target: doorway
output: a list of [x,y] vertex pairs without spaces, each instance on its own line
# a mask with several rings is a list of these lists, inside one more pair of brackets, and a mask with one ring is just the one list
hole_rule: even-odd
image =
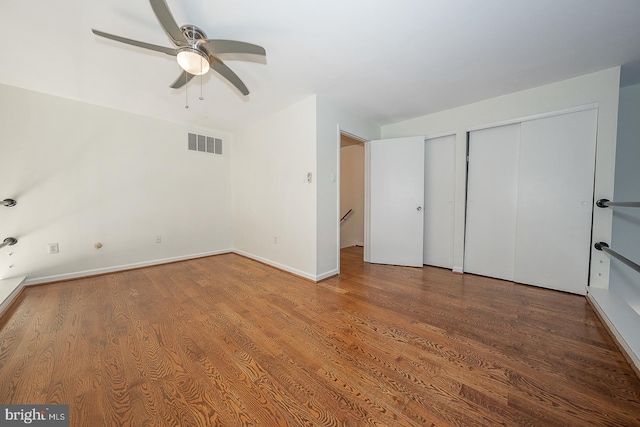
[[340,232],[339,241],[340,249],[353,246],[364,246],[365,191],[364,186],[365,173],[364,169],[365,159],[365,141],[359,137],[340,131],[340,182],[339,193],[340,219],[339,228]]

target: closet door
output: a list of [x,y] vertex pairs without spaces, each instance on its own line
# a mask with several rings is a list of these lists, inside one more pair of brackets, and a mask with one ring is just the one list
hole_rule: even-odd
[[387,264],[422,267],[423,263],[424,189],[424,136],[370,141],[365,147],[366,151],[369,182],[369,202],[368,216],[369,240],[365,239],[365,250],[369,262]]
[[453,268],[454,209],[455,189],[455,134],[437,138],[427,139],[425,143],[425,160],[424,183],[425,196],[424,217],[424,264],[447,268]]
[[477,274],[509,280],[513,280],[514,276],[518,182],[518,169],[520,130],[520,123],[470,132],[469,140],[469,151],[465,248],[464,272]]
[[515,252],[515,282],[523,283],[585,295],[588,281],[593,199],[594,172],[596,141],[597,110],[591,109],[522,123],[519,169],[517,232]]

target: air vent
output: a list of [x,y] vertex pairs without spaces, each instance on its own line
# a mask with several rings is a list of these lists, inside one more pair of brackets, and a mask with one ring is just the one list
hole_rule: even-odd
[[215,138],[209,137],[207,137],[206,140],[206,151],[209,153],[215,153]]
[[208,136],[200,135],[192,133],[188,133],[188,150],[208,153],[215,154],[222,154],[222,141],[221,139]]
[[197,135],[195,134],[189,133],[188,136],[188,149],[191,150],[196,151],[197,149]]

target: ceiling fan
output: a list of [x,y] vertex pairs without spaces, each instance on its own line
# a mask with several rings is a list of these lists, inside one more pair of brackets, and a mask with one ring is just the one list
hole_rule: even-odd
[[244,95],[248,95],[249,91],[240,78],[215,55],[224,54],[246,54],[266,57],[265,49],[256,45],[239,41],[208,39],[204,31],[193,25],[178,26],[167,5],[165,0],[150,0],[151,6],[160,24],[175,47],[171,48],[151,44],[130,39],[92,29],[93,34],[123,43],[163,53],[177,57],[177,61],[183,71],[179,77],[169,87],[176,89],[184,85],[196,75],[202,75],[212,69],[226,79]]

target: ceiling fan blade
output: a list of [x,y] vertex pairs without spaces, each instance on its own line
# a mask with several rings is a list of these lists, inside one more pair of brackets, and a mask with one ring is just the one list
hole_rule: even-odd
[[177,89],[183,86],[195,76],[185,71],[183,71],[179,77],[170,85],[171,88],[176,89]]
[[229,40],[220,40],[210,39],[203,43],[203,46],[209,54],[214,55],[229,53],[250,54],[266,56],[266,52],[264,48],[260,46],[244,42]]
[[98,30],[92,29],[93,33],[99,36],[117,41],[123,43],[147,49],[168,54],[166,55],[176,56],[176,49],[151,44],[130,39],[107,33]]
[[224,63],[218,59],[214,57],[209,57],[212,59],[211,62],[210,67],[221,75],[237,88],[244,96],[248,95],[249,91],[239,77],[228,67]]
[[165,0],[150,0],[151,6],[158,20],[166,33],[176,46],[188,46],[189,44],[176,22],[167,5]]

